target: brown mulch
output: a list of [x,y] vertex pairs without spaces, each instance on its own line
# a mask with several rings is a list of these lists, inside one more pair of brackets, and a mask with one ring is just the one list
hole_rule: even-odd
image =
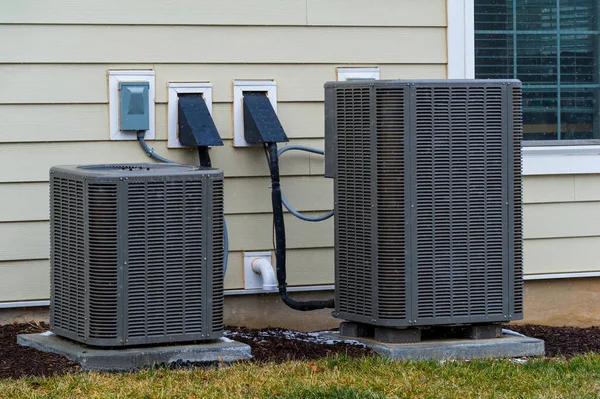
[[250,345],[254,362],[267,362],[271,361],[279,363],[291,360],[314,360],[333,355],[346,355],[350,357],[357,357],[374,356],[375,354],[371,349],[361,345],[354,345],[336,341],[326,343],[326,339],[317,339],[309,334],[276,328],[260,329],[251,329],[243,327],[228,327],[226,334],[230,338]]
[[45,331],[49,329],[48,323],[39,323],[11,324],[0,326],[0,378],[46,377],[65,374],[71,372],[77,372],[81,370],[79,364],[73,362],[62,356],[39,351],[35,349],[21,346],[17,344],[17,334],[37,333]]
[[546,357],[564,356],[568,357],[580,354],[591,352],[600,353],[600,327],[581,328],[573,327],[552,327],[537,325],[510,325],[509,329],[520,333],[530,337],[541,339],[545,341],[545,353]]
[[[228,327],[226,334],[229,338],[251,345],[255,363],[272,361],[280,363],[289,360],[313,360],[332,355],[342,354],[353,357],[375,356],[371,350],[362,346],[333,341],[317,337],[313,334],[295,332],[276,328],[260,329],[252,329],[241,327]],[[16,334],[35,333],[45,331],[50,327],[45,323],[26,323],[0,326],[0,378],[17,378],[39,376],[45,377],[80,372],[79,365],[61,356],[38,351],[32,348],[22,347],[16,343]],[[600,327],[583,328],[567,327],[551,327],[535,325],[510,325],[510,329],[532,337],[545,340],[546,356],[570,356],[590,352],[600,353]]]

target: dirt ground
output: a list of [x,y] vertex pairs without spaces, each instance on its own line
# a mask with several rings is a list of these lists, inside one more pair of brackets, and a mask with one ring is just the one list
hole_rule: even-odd
[[[255,362],[281,362],[289,360],[312,360],[338,354],[344,354],[352,357],[375,356],[371,350],[359,344],[351,344],[324,339],[312,333],[302,333],[274,328],[266,329],[252,329],[241,327],[228,327],[225,336],[250,345]],[[0,326],[0,378],[19,378],[33,376],[50,376],[81,371],[79,365],[59,355],[55,355],[17,345],[16,340],[17,334],[42,332],[48,330],[49,326],[45,323],[25,323]],[[531,337],[544,339],[546,347],[546,356],[569,356],[590,352],[600,353],[600,327],[583,328],[567,327],[550,327],[535,325],[523,325],[521,326],[510,326],[511,329]]]

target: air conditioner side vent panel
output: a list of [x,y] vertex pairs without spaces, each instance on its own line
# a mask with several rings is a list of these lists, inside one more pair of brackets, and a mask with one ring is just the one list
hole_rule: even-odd
[[218,339],[223,333],[223,173],[216,169],[177,165],[132,164],[128,165],[100,165],[55,167],[51,169],[52,298],[51,302],[52,330],[59,335],[94,346],[126,346]]
[[382,80],[372,81],[330,82],[325,85],[326,132],[328,176],[335,177],[336,317],[352,321],[394,327],[501,322],[522,318],[522,202],[520,145],[522,132],[521,83],[515,80]]

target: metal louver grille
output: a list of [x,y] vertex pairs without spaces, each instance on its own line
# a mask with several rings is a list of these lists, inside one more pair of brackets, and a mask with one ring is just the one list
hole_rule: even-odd
[[513,103],[513,122],[512,159],[514,167],[513,171],[514,187],[514,248],[513,252],[514,260],[514,313],[521,316],[523,312],[523,246],[522,242],[523,238],[522,225],[522,161],[521,157],[522,125],[522,91],[520,87],[516,87],[512,89]]
[[212,261],[212,293],[213,297],[212,312],[212,327],[213,331],[221,331],[224,327],[223,313],[224,311],[224,278],[223,274],[224,258],[224,231],[223,208],[223,181],[214,179],[212,183],[212,203],[213,209],[212,234],[213,240]]
[[128,338],[175,336],[192,333],[202,332],[203,252],[202,244],[203,234],[203,181],[176,182],[164,181],[147,181],[145,182],[129,182],[128,187],[128,215],[127,334]]
[[405,244],[406,240],[405,221],[405,192],[404,187],[405,171],[405,86],[396,88],[376,88],[377,166],[377,260],[378,302],[377,313],[379,318],[392,319],[406,319],[406,267]]
[[398,80],[394,81],[333,82],[325,85],[326,164],[328,176],[335,178],[336,246],[336,317],[362,323],[394,327],[503,322],[523,318],[521,167],[521,83],[515,80]]
[[337,177],[335,181],[335,190],[338,201],[336,210],[337,254],[336,264],[338,269],[344,271],[336,274],[337,300],[340,312],[366,316],[372,316],[372,269],[373,259],[372,246],[371,157],[371,120],[369,88],[351,88],[337,91],[336,95],[337,113],[336,127],[337,135]]
[[97,184],[88,184],[88,219],[89,283],[89,335],[93,338],[116,338],[118,333],[118,319],[117,315],[118,307],[118,227],[117,184]]
[[416,145],[416,223],[415,238],[417,253],[417,311],[419,319],[447,318],[502,315],[504,310],[504,244],[506,216],[505,207],[506,190],[504,186],[502,89],[498,87],[434,87],[416,89]]
[[56,334],[90,345],[106,347],[157,344],[216,339],[223,335],[223,173],[216,169],[184,165],[142,164],[110,165],[56,166],[50,170],[51,181],[52,289],[52,329]]
[[85,332],[85,286],[84,209],[83,182],[60,178],[51,178],[51,227],[52,265],[51,269],[52,293],[52,328],[59,328],[82,336]]

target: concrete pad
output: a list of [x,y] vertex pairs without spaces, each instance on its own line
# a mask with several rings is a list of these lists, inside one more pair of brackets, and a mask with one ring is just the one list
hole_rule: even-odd
[[30,347],[43,351],[63,355],[71,360],[79,363],[84,371],[129,371],[144,367],[156,365],[168,365],[174,363],[189,363],[210,365],[219,362],[229,363],[252,358],[250,346],[227,338],[200,344],[178,345],[170,345],[116,349],[104,349],[85,346],[60,337],[50,332],[46,332],[38,334],[23,334],[17,336],[17,344]]
[[333,331],[322,335],[335,340],[347,340],[351,342],[359,342],[374,350],[379,355],[396,360],[434,360],[457,359],[500,358],[506,358],[536,356],[544,356],[544,341],[533,338],[504,335],[498,338],[474,340],[470,339],[449,339],[429,340],[416,343],[406,343],[398,344],[379,342],[371,338],[357,337],[343,337]]

